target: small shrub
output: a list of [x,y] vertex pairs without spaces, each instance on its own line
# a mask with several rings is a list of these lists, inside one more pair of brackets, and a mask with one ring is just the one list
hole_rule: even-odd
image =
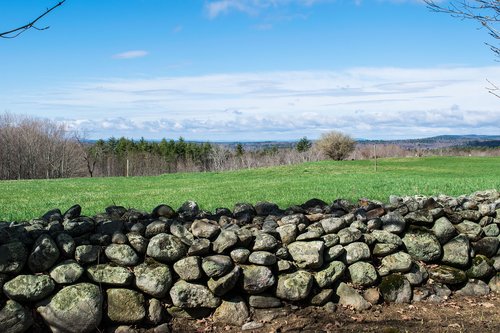
[[348,135],[335,131],[331,131],[333,132],[326,133],[322,135],[316,144],[318,147],[325,155],[334,160],[342,160],[346,159],[349,155],[355,148],[355,141]]

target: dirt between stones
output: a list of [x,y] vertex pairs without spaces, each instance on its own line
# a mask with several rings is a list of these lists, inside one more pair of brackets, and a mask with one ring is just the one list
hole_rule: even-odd
[[220,332],[277,333],[286,332],[290,333],[301,332],[319,333],[342,332],[379,332],[383,333],[432,332],[468,332],[473,333],[500,332],[500,294],[490,294],[482,297],[451,297],[442,303],[422,302],[416,302],[412,304],[385,304],[373,306],[370,310],[359,312],[339,306],[335,309],[331,308],[309,306],[304,308],[289,305],[283,308],[271,309],[255,309],[252,318],[257,328],[247,330],[237,327],[212,322],[210,318],[200,320],[172,319],[172,332],[206,332],[215,333]]

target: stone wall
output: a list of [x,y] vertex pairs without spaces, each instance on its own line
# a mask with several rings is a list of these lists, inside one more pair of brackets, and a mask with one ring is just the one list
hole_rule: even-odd
[[389,197],[389,204],[363,199],[356,204],[343,200],[328,203],[315,199],[283,210],[273,203],[236,204],[233,210],[221,208],[213,212],[202,211],[194,201],[185,202],[177,211],[166,205],[160,205],[150,213],[114,206],[106,208],[105,213],[90,217],[81,216],[81,206],[73,206],[63,214],[57,209],[49,211],[41,218],[22,223],[0,223],[0,332],[17,332],[50,329],[55,332],[90,332],[119,325],[133,325],[155,332],[169,332],[168,323],[172,317],[200,318],[212,315],[215,320],[232,325],[243,325],[250,320],[251,309],[279,307],[287,303],[321,306],[332,302],[362,310],[380,302],[440,301],[454,293],[460,295],[483,295],[500,289],[500,253],[499,249],[500,193],[495,189],[455,198],[443,195],[436,197]]

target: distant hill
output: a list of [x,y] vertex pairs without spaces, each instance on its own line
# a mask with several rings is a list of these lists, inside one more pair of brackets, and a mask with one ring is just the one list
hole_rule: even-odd
[[439,148],[462,147],[486,147],[491,148],[500,147],[500,135],[480,135],[470,134],[468,135],[443,135],[432,137],[416,139],[396,140],[358,140],[358,144],[394,144],[406,149],[434,149]]

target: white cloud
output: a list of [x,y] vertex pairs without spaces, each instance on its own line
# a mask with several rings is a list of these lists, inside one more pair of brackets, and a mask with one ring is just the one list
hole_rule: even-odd
[[332,2],[336,0],[214,0],[212,1],[208,1],[205,5],[205,9],[209,18],[215,18],[223,14],[226,14],[234,11],[248,14],[254,16],[265,10],[272,8],[276,8],[288,5],[295,4],[306,7],[310,7],[319,3]]
[[144,57],[148,55],[150,53],[149,52],[142,50],[130,50],[132,51],[128,51],[116,54],[112,56],[115,59],[131,59]]

